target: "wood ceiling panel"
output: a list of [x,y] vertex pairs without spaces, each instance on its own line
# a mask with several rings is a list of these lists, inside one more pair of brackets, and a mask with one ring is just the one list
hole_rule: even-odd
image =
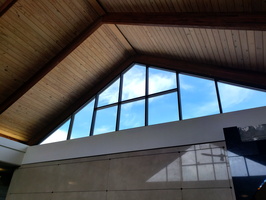
[[[184,70],[192,68],[196,70],[204,70],[205,65],[212,64],[211,67],[205,67],[205,74],[213,70],[217,74],[222,73],[224,77],[230,76],[229,70],[247,70],[261,72],[266,72],[266,49],[266,37],[264,19],[264,14],[251,13],[266,11],[265,2],[260,0],[226,0],[222,1],[202,0],[150,0],[114,0],[110,1],[96,0],[83,1],[59,0],[36,1],[30,0],[21,0],[14,3],[12,7],[1,12],[0,25],[0,102],[3,110],[8,109],[0,117],[0,135],[6,135],[32,144],[37,142],[72,113],[83,103],[111,80],[110,74],[117,75],[116,66],[124,61],[127,65],[132,63],[135,58],[149,59],[153,63],[162,62],[161,64],[170,59],[175,60],[188,60],[197,64],[191,65],[184,63]],[[250,84],[252,78],[246,73],[237,80]],[[255,74],[261,78],[254,84],[263,87],[263,77]],[[37,132],[41,137],[32,138]],[[179,15],[172,14],[179,11]],[[102,80],[106,76],[108,81]],[[203,68],[198,67],[201,63]],[[147,12],[142,14],[136,12]],[[99,82],[99,86],[94,88]]]
[[99,0],[100,3],[104,8],[107,12],[231,12],[235,11],[240,12],[252,12],[265,11],[266,2],[259,0],[222,0],[224,1],[219,0],[215,1],[209,0],[200,0],[202,1],[194,0],[164,0],[166,1],[156,0],[151,1],[143,0],[134,1],[130,0],[113,0],[111,1]]
[[[9,132],[18,136],[19,136],[19,138],[15,137],[16,139],[20,139],[21,140],[26,141],[30,139],[32,133],[38,133],[40,127],[44,128],[46,123],[47,126],[47,121],[45,117],[40,113],[39,112],[34,110],[31,104],[31,102],[27,102],[27,104],[23,104],[19,103],[16,102],[13,106],[13,108],[8,110],[0,116],[1,120],[0,121],[0,133],[7,132]],[[32,121],[27,121],[24,117],[27,116],[27,119]],[[33,122],[38,122],[38,126],[37,127],[35,123]]]
[[[264,52],[263,36],[263,32],[261,31],[254,31],[255,46],[256,50],[255,49],[256,55],[256,64],[258,65],[256,65],[258,69],[258,71],[262,71],[264,67],[263,68],[264,64],[264,54],[263,50]],[[265,45],[265,49],[266,51],[266,47]]]
[[266,31],[264,31],[263,34],[263,47],[264,49],[263,54],[263,59],[264,57],[263,62],[264,60],[263,64],[264,63],[263,67],[264,67],[263,71],[266,71]]
[[19,131],[10,129],[10,127],[7,128],[2,125],[0,121],[1,128],[0,129],[0,136],[3,137],[11,139],[19,142],[26,143],[25,135],[24,137],[23,134]]
[[201,50],[201,46],[199,44],[197,37],[194,32],[194,29],[188,28],[184,28],[180,30],[183,30],[185,34],[187,39],[188,39],[189,44],[193,50],[195,55],[196,60],[203,62],[204,62],[204,58],[205,59],[203,51]]
[[17,131],[24,136],[23,140],[27,141],[30,135],[42,130],[46,124],[50,123],[66,109],[77,101],[81,96],[89,91],[99,80],[98,76],[107,76],[113,66],[115,66],[122,61],[127,59],[131,54],[128,46],[120,42],[117,36],[109,26],[110,25],[103,25],[96,31],[78,47],[55,68],[51,71],[0,116],[0,126],[7,127],[12,126],[13,123],[18,124],[19,128],[13,131]]
[[[213,35],[213,39],[214,39],[217,46],[218,51],[220,55],[221,61],[219,64],[220,65],[231,65],[233,63],[234,58],[232,59],[230,52],[229,54],[230,49],[230,45],[229,44],[233,45],[233,43],[230,43],[228,44],[224,31],[225,30],[212,30]],[[234,62],[236,64],[237,66],[237,62]],[[234,52],[234,49],[233,50]]]
[[156,55],[165,56],[170,58],[181,59],[189,59],[201,63],[211,63],[223,67],[223,66],[237,68],[247,70],[254,70],[265,72],[264,56],[265,46],[264,40],[265,35],[263,31],[228,30],[218,29],[181,28],[173,27],[136,26],[118,25],[119,28],[127,39],[139,54]]
[[81,0],[77,1],[35,1],[19,0],[0,18],[0,53],[1,57],[0,64],[1,68],[9,68],[8,72],[6,71],[4,76],[1,76],[1,83],[12,83],[12,89],[9,90],[3,85],[4,91],[0,93],[0,102],[2,102],[43,66],[53,57],[86,27],[94,21],[99,15],[89,3]]

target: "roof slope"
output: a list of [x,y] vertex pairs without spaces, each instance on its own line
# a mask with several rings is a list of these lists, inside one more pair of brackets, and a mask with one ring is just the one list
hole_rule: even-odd
[[190,0],[177,1],[165,0],[148,1],[144,0],[134,1],[127,0],[121,1],[84,0],[70,1],[33,1],[23,0],[13,1],[0,1],[0,70],[0,135],[18,141],[29,144],[36,144],[47,134],[70,114],[90,98],[121,71],[132,62],[140,62],[153,65],[159,64],[165,67],[206,75],[259,87],[266,88],[266,84],[264,80],[266,71],[266,26],[264,22],[266,17],[266,3],[259,0],[202,1]]

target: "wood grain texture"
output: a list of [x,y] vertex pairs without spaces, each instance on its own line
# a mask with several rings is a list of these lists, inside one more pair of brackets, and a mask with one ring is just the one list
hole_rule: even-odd
[[266,8],[266,2],[259,0],[225,0],[221,1],[201,0],[202,1],[194,0],[163,0],[165,1],[159,0],[155,0],[151,1],[143,0],[134,1],[128,0],[113,0],[111,1],[99,0],[100,3],[104,8],[107,12],[209,12],[213,13],[218,12],[235,12],[233,11],[242,12],[264,12]]
[[1,127],[8,127],[13,125],[11,124],[18,124],[19,129],[16,129],[12,132],[18,131],[20,136],[24,136],[18,139],[25,141],[29,140],[31,135],[41,130],[46,129],[47,124],[55,124],[53,123],[63,111],[69,110],[69,106],[74,105],[78,101],[80,97],[92,90],[99,81],[98,77],[107,76],[116,65],[132,55],[132,53],[117,38],[114,32],[110,29],[108,25],[102,25],[90,37],[85,40],[65,58],[39,80],[21,97],[0,116],[0,133],[2,131]]
[[263,13],[256,14],[256,13],[251,14],[231,13],[221,13],[217,14],[201,13],[125,13],[111,13],[103,16],[103,23],[117,24],[128,25],[142,25],[161,26],[159,25],[168,26],[173,26],[193,28],[204,28],[227,29],[254,30],[266,30],[265,19],[266,15]]
[[264,50],[265,46],[263,42],[265,38],[264,31],[229,30],[189,28],[164,27],[150,26],[139,26],[119,25],[118,27],[130,43],[139,54],[154,55],[162,56],[168,58],[172,58],[184,60],[188,59],[200,63],[208,63],[223,67],[265,72],[264,55]]
[[5,12],[18,0],[1,0],[0,3],[0,17],[5,14]]
[[182,71],[210,76],[235,82],[265,88],[266,59],[265,2],[260,0],[227,0],[221,1],[201,0],[150,0],[114,0],[110,1],[98,0],[82,1],[63,0],[31,1],[27,0],[13,1],[0,1],[0,5],[9,2],[16,2],[4,11],[0,19],[0,107],[3,112],[0,116],[0,135],[27,143],[35,144],[72,113],[107,84],[125,67],[134,61],[163,66],[167,68],[175,68]]
[[8,82],[12,82],[12,86],[13,90],[7,90],[9,89],[4,87],[5,95],[0,94],[1,102],[12,94],[16,89],[20,87],[49,61],[53,57],[65,47],[78,35],[96,19],[99,15],[88,5],[83,5],[83,1],[75,1],[75,4],[71,1],[54,2],[52,1],[35,1],[31,2],[22,0],[14,4],[10,10],[5,15],[0,18],[0,37],[1,67],[9,68],[2,79],[1,78],[2,83]]

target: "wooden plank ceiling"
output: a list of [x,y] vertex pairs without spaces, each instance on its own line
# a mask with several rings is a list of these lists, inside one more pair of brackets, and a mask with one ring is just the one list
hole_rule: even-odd
[[8,1],[0,0],[0,7],[0,104],[0,136],[29,144],[36,144],[55,127],[83,103],[90,98],[129,64],[135,61],[153,64],[160,63],[166,67],[173,66],[181,70],[201,74],[209,75],[255,86],[265,89],[266,59],[266,31],[265,19],[266,3],[260,0],[232,0],[216,1],[206,0],[202,1],[192,0],[155,0],[151,1],[143,0],[134,1],[128,0],[114,0],[110,1],[100,0],[48,0],[32,1],[26,0]]

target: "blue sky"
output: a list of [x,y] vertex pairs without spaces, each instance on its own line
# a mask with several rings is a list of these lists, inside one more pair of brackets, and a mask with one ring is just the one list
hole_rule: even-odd
[[217,114],[219,113],[219,109],[215,85],[214,81],[186,75],[182,74],[181,73],[179,77],[180,83],[180,92],[182,105],[182,109],[183,119],[186,119],[199,117],[213,114]]
[[46,139],[40,144],[45,144],[54,142],[63,141],[67,139],[68,128],[70,123],[70,120],[66,120],[68,121],[66,122],[61,126],[52,134]]
[[[179,74],[180,88],[180,92],[174,92],[154,97],[148,99],[148,123],[149,125],[179,120],[178,109],[178,95],[180,95],[182,108],[182,113],[183,119],[187,119],[215,114],[219,114],[219,110],[214,81],[211,80],[183,74]],[[266,106],[266,93],[259,91],[228,84],[224,83],[217,83],[220,93],[223,112],[228,112],[257,107]],[[145,95],[145,84],[146,70],[145,66],[139,65],[135,65],[123,75],[122,100],[127,100]],[[145,111],[145,100],[140,100],[129,103],[125,103],[121,105],[121,117],[119,129],[124,129],[144,126]],[[148,82],[149,88],[148,94],[152,94],[171,89],[175,89],[177,85],[175,72],[168,71],[155,68],[149,68],[149,78]],[[71,139],[74,138],[89,136],[91,122],[94,105],[94,100],[89,103],[75,115],[75,121],[73,127]],[[95,135],[115,131],[115,124],[117,116],[117,106],[107,108],[98,110],[96,114],[95,126],[93,134]],[[98,101],[98,107],[118,102],[118,95],[120,79],[118,79],[100,93]],[[65,140],[66,138],[69,121],[62,125],[52,136],[47,139],[46,143],[56,140]]]

